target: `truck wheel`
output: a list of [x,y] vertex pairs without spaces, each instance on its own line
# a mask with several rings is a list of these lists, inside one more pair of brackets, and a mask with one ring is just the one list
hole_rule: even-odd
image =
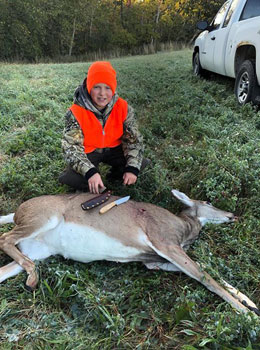
[[199,57],[199,53],[198,51],[193,53],[193,61],[192,59],[193,72],[195,76],[199,76],[204,77],[206,76],[206,72],[201,66]]
[[256,87],[257,83],[255,69],[255,61],[253,60],[245,60],[241,65],[238,72],[235,83],[235,93],[237,100],[240,105],[243,105],[251,101],[252,101],[253,97],[254,90]]

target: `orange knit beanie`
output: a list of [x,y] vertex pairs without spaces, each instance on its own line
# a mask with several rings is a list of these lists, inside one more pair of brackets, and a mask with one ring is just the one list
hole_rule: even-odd
[[114,96],[117,84],[116,77],[116,72],[113,68],[110,62],[102,61],[97,61],[92,64],[89,68],[87,76],[87,89],[89,93],[94,85],[101,83],[105,84],[111,87]]

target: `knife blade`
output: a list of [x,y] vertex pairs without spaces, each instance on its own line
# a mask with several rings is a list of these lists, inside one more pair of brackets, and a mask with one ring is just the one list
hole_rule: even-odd
[[126,196],[126,197],[121,198],[110,203],[101,208],[99,212],[101,214],[103,214],[115,206],[117,206],[123,203],[124,203],[130,199],[130,196]]

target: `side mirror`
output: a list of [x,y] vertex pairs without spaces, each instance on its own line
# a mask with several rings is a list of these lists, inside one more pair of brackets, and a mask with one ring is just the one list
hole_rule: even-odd
[[197,23],[197,28],[202,31],[203,31],[209,28],[209,25],[207,21],[201,21]]

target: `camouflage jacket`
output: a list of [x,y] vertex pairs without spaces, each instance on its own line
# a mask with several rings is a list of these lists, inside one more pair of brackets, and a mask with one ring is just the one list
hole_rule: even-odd
[[[86,176],[88,172],[93,173],[95,167],[89,160],[87,155],[84,151],[84,138],[82,130],[70,109],[69,109],[65,116],[65,127],[62,140],[62,148],[65,160],[72,169],[84,176]],[[124,133],[122,137],[122,148],[127,162],[126,165],[126,169],[134,168],[134,173],[138,174],[141,166],[143,155],[143,139],[138,129],[136,120],[133,108],[128,104],[128,112],[126,120],[124,122],[123,127]],[[93,104],[91,98],[88,93],[86,87],[86,78],[81,86],[77,88],[74,95],[74,103],[75,103],[84,108],[93,112],[96,116],[104,128],[104,126],[109,116],[118,97],[116,92],[111,101],[101,113]]]

